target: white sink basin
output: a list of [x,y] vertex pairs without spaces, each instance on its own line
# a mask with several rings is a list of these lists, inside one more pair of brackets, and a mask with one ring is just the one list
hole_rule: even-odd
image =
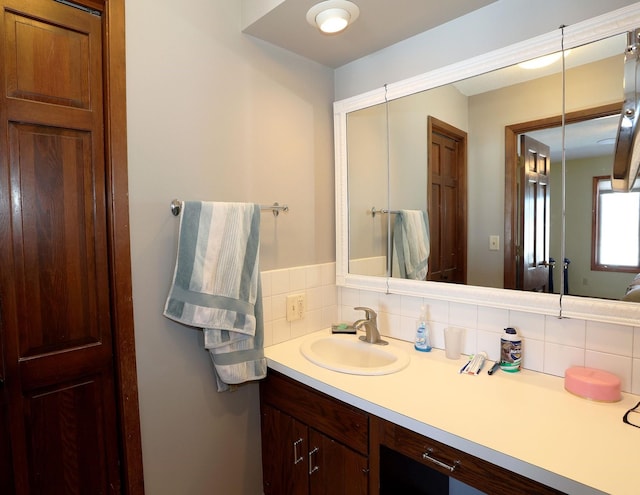
[[303,356],[313,363],[324,368],[344,373],[360,375],[381,375],[394,373],[404,368],[409,364],[410,358],[409,354],[403,350],[392,345],[381,346],[360,341],[356,335],[324,335],[311,337],[302,342],[300,349]]

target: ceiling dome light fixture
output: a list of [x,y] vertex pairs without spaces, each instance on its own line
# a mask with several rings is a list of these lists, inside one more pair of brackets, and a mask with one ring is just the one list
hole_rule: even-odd
[[345,0],[327,0],[314,5],[307,13],[306,18],[309,24],[320,29],[323,33],[330,34],[334,34],[342,31],[357,19],[359,15],[359,7],[352,2]]

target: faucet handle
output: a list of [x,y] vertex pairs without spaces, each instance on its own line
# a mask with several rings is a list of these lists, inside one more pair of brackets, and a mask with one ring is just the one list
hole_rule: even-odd
[[366,307],[356,307],[353,309],[357,310],[361,310],[365,312],[365,318],[369,320],[374,320],[377,318],[377,314],[373,309]]

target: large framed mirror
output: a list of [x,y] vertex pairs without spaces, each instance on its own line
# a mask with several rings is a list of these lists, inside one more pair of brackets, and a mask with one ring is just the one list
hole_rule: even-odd
[[[591,210],[585,211],[585,198],[591,201],[591,192],[571,188],[579,182],[590,182],[608,163],[607,153],[613,153],[610,119],[616,120],[623,97],[622,79],[626,32],[640,26],[640,7],[632,6],[526,42],[335,103],[337,250],[337,280],[339,285],[559,315],[562,296],[562,315],[631,324],[638,322],[640,311],[636,305],[619,301],[632,273],[595,273],[585,268],[582,260],[591,247],[592,236],[580,238],[571,230],[566,231],[573,247],[563,241],[562,223],[569,217],[592,219]],[[542,264],[548,263],[542,286],[533,291],[519,285],[517,262],[524,245],[518,212],[520,147],[526,137],[549,145],[550,181],[548,248]],[[392,264],[392,231],[399,211],[423,211],[427,214],[431,248],[428,273],[421,281],[398,278]],[[583,179],[574,179],[574,155],[587,150],[578,130],[573,134],[569,127],[580,122],[595,129],[607,145],[599,145],[593,155],[578,160],[599,162]],[[439,196],[448,198],[447,209],[463,220],[447,224],[448,218],[435,215],[434,198]],[[555,54],[557,60],[543,69],[523,69],[519,63]],[[454,175],[445,179],[433,157],[453,148],[445,162]],[[441,191],[451,177],[457,180],[457,190]],[[566,181],[560,173],[563,150],[568,171]],[[570,285],[560,281],[560,272],[567,270],[567,260]],[[564,109],[565,126],[546,130],[562,119]],[[592,291],[610,285],[608,293]],[[564,72],[560,49],[565,47]],[[453,249],[445,243],[454,239]],[[453,145],[438,143],[443,138]]]

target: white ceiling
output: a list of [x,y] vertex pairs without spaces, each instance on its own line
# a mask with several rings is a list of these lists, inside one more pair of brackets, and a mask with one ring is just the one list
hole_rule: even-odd
[[[343,32],[335,35],[326,35],[306,22],[306,12],[319,1],[313,0],[270,0],[274,7],[254,20],[246,21],[247,25],[242,28],[243,32],[291,51],[329,67],[335,68],[464,15],[492,3],[497,0],[448,0],[444,1],[422,0],[351,0],[360,7],[360,14],[357,20]],[[243,0],[243,9],[255,9],[255,0]],[[266,1],[262,0],[262,9]]]
[[[332,68],[336,68],[488,5],[498,0],[449,0],[436,2],[432,0],[351,0],[360,7],[359,19],[344,32],[334,35],[326,35],[306,22],[306,13],[319,0],[243,0],[243,32],[288,50]],[[616,136],[618,116],[566,126],[565,149],[567,159],[613,153],[614,146],[611,142]],[[472,95],[528,79],[532,76],[519,68],[513,67],[455,84],[463,94]],[[622,54],[625,44],[624,39],[592,44],[588,50],[577,49],[567,58],[567,68],[616,54]],[[559,160],[562,148],[561,133],[558,128],[535,132],[531,135],[552,147],[552,160]],[[603,145],[596,142],[607,139],[609,143]],[[558,64],[549,73],[560,70]]]

